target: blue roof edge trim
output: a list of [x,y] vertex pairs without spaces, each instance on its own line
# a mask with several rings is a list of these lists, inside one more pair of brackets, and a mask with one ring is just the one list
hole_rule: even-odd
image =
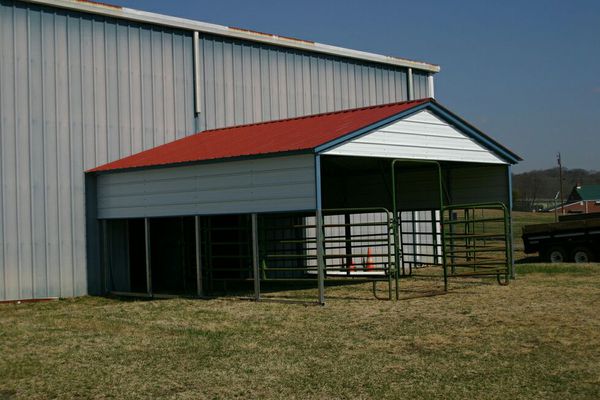
[[428,104],[434,113],[463,132],[476,141],[513,165],[523,160],[520,156],[510,150],[496,141],[492,138],[459,116],[438,103],[436,102],[428,103]]
[[384,119],[338,138],[319,146],[315,148],[315,153],[320,153],[338,145],[370,132],[384,126],[397,121],[424,109],[431,104],[431,100],[429,101]]
[[405,118],[410,115],[425,109],[433,111],[436,115],[462,132],[504,160],[513,165],[517,163],[523,159],[460,117],[431,99],[429,101],[382,120],[319,146],[315,148],[315,153],[321,153],[341,144],[373,131],[379,128]]

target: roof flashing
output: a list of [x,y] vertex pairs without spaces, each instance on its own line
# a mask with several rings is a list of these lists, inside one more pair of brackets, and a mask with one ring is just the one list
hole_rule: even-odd
[[310,41],[254,31],[247,29],[226,26],[144,11],[87,0],[22,0],[27,2],[100,15],[145,23],[151,23],[163,26],[201,32],[279,46],[349,58],[416,69],[432,73],[440,72],[440,66],[429,63],[345,48]]

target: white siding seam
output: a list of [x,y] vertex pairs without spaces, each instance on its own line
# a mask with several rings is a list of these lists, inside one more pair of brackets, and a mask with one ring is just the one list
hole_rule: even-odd
[[[28,124],[28,162],[28,167],[29,202],[29,206],[31,237],[31,243],[30,247],[31,255],[31,277],[32,297],[35,298],[36,294],[35,271],[36,267],[35,244],[35,232],[34,203],[33,199],[34,193],[34,184],[32,176],[32,154],[33,149],[32,130],[31,120]],[[31,17],[29,9],[27,9],[27,79],[28,83],[32,82],[31,81]],[[31,85],[30,83],[27,89],[27,111],[30,116],[32,111],[31,94]]]
[[[18,162],[19,157],[17,132],[19,123],[18,112],[18,89],[17,84],[19,81],[17,78],[18,65],[16,52],[17,46],[15,30],[16,30],[16,22],[15,9],[13,8],[12,16],[13,30],[13,54],[14,91],[14,116],[15,120],[14,129],[12,133],[15,138],[15,182],[18,182],[20,176]],[[19,299],[22,297],[21,290],[22,286],[21,277],[22,268],[21,263],[21,234],[20,214],[19,207],[21,207],[19,199],[19,188],[17,187],[15,191],[16,203],[16,219],[17,223],[16,227],[17,245],[17,263],[16,263],[18,270],[18,287],[17,291]]]
[[[46,153],[47,147],[46,138],[47,134],[46,125],[46,94],[46,81],[44,73],[45,67],[45,57],[44,46],[43,43],[40,47],[41,51],[41,93],[42,113],[41,117],[42,135],[42,153],[43,157],[42,164],[44,166],[43,171],[43,185],[42,189],[44,208],[44,216],[43,220],[44,230],[44,244],[43,242],[44,256],[45,282],[46,295],[50,297],[50,281],[48,267],[49,262],[48,261],[49,256],[48,253],[49,242],[48,237],[48,205],[46,188],[48,184],[47,159]],[[43,36],[44,32],[43,13],[40,16],[40,35]]]
[[[300,180],[296,181],[276,184],[270,183],[251,184],[243,185],[237,185],[233,188],[229,186],[211,188],[209,189],[176,190],[178,194],[189,194],[196,193],[199,197],[204,193],[214,192],[216,190],[229,190],[252,189],[257,189],[273,187],[286,187],[312,183],[312,180]],[[171,194],[171,191],[147,191],[147,185],[143,185],[144,190],[140,193],[114,194],[104,194],[98,196],[98,200],[106,200],[122,198],[139,197],[158,196],[166,194]],[[105,188],[112,187],[112,185],[106,185]],[[152,184],[156,184],[158,182],[149,182]]]
[[471,152],[488,153],[485,149],[472,149],[461,147],[438,146],[440,145],[431,146],[408,144],[404,144],[400,145],[392,144],[384,142],[370,141],[365,140],[361,141],[356,140],[356,144],[374,145],[378,145],[389,146],[390,148],[397,147],[419,148],[437,150],[435,149],[444,150],[451,150]]
[[[68,145],[69,153],[68,157],[69,163],[69,184],[68,186],[70,190],[69,203],[70,238],[71,244],[75,244],[74,232],[73,225],[74,227],[73,198],[74,194],[73,175],[73,160],[72,155],[74,154],[72,149],[73,135],[72,123],[73,119],[72,110],[72,98],[71,93],[73,80],[72,79],[70,47],[71,43],[69,32],[69,21],[71,17],[67,14],[66,19],[66,26],[65,24],[67,42],[66,43],[66,53],[67,73],[68,79],[66,91],[68,100]],[[75,258],[75,246],[71,245],[70,247],[71,257],[70,269],[72,282],[71,288],[74,292],[69,294],[74,294],[75,276],[75,268],[74,264]]]
[[[0,277],[2,278],[2,293],[0,299],[6,298],[6,291],[7,287],[6,282],[6,258],[5,254],[6,250],[6,243],[4,227],[5,221],[5,216],[4,197],[6,190],[4,186],[4,173],[5,169],[3,165],[3,157],[0,157],[0,253],[1,273]],[[3,136],[4,132],[3,128],[4,124],[2,104],[3,106],[3,87],[2,83],[3,73],[3,63],[0,61],[0,155],[2,155],[4,150],[3,143]],[[2,32],[2,28],[0,25],[0,33]],[[0,22],[2,18],[0,14]],[[0,46],[2,43],[0,40]]]
[[[56,165],[57,170],[56,177],[57,198],[56,206],[57,220],[59,221],[57,224],[57,243],[58,267],[58,291],[59,297],[63,297],[63,272],[62,263],[64,255],[63,254],[63,250],[60,242],[63,228],[61,227],[60,218],[61,214],[60,211],[61,207],[59,199],[60,187],[60,175],[59,171],[60,155],[60,147],[58,141],[58,135],[60,130],[59,119],[56,117],[55,124],[56,143],[55,152],[57,162]],[[58,110],[57,106],[58,102],[58,69],[55,65],[54,72],[54,87],[55,105],[54,110],[56,115],[58,114]],[[57,16],[55,11],[53,14],[53,34],[54,32],[53,48],[56,53],[57,34]],[[55,63],[56,61],[56,54],[55,55]]]
[[[105,207],[99,207],[98,210],[101,211],[116,209],[122,210],[127,209],[137,209],[141,208],[145,210],[153,208],[159,208],[163,209],[174,206],[183,206],[194,207],[201,204],[204,207],[212,205],[217,205],[241,203],[254,203],[261,200],[268,201],[278,201],[293,200],[295,201],[303,199],[312,199],[312,196],[292,196],[288,197],[261,198],[255,198],[244,200],[225,200],[202,202],[193,204],[188,202],[183,202],[179,203],[175,202],[162,202],[159,204],[144,204],[143,206],[137,205],[120,205],[116,207],[109,206]],[[311,186],[314,182],[310,182]],[[235,212],[234,210],[229,212]]]

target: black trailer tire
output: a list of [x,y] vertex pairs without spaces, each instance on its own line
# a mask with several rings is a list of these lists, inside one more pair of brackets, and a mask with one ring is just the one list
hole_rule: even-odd
[[564,247],[558,246],[554,246],[544,250],[542,258],[546,261],[552,263],[562,263],[567,261],[567,252]]
[[595,259],[595,255],[589,248],[582,246],[574,249],[572,253],[572,257],[575,263],[586,263],[593,262]]

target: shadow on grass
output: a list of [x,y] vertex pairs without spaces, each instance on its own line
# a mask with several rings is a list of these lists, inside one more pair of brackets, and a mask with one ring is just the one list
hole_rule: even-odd
[[[446,291],[439,285],[443,285],[443,276],[420,276],[416,273],[414,276],[401,278],[398,301],[452,294],[469,294],[468,289],[480,286],[496,285],[496,280],[492,277],[449,277],[450,290]],[[325,294],[327,299],[374,301],[388,301],[387,279],[379,279],[375,281],[363,278],[325,280]],[[108,299],[125,302],[131,302],[165,300],[176,298],[185,299],[199,299],[207,301],[216,300],[254,300],[253,284],[246,282],[228,282],[227,286],[209,291],[202,297],[186,294],[161,295],[149,296],[143,293],[137,294],[133,293],[129,294],[113,293],[103,296]],[[261,300],[265,301],[299,303],[317,303],[318,291],[316,280],[308,279],[304,281],[262,281],[260,290]],[[377,296],[372,295],[372,282],[377,282]],[[392,300],[395,296],[395,288],[392,286]]]
[[515,260],[515,264],[517,265],[524,264],[541,263],[542,261],[541,257],[537,256],[527,256],[518,260]]

